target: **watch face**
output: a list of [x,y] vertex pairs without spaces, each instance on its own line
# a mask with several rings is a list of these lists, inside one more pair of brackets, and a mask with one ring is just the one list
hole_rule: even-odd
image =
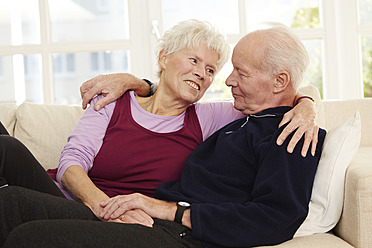
[[192,205],[190,203],[184,202],[178,202],[179,205],[183,207],[189,207]]

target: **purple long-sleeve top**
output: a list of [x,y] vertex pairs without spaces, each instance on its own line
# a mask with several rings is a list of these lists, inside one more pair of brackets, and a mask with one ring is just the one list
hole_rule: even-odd
[[[96,102],[104,96],[98,96],[92,100],[91,104],[80,119],[71,135],[68,138],[68,142],[62,151],[57,174],[57,184],[65,194],[67,198],[72,199],[68,192],[61,186],[61,179],[66,170],[73,165],[81,166],[87,173],[92,168],[94,159],[102,145],[105,134],[115,107],[116,102],[110,103],[99,111],[95,111],[93,107]],[[202,132],[203,141],[216,131],[227,124],[243,116],[240,111],[235,110],[231,102],[219,101],[221,102],[201,103],[196,103],[196,113],[198,117]],[[130,102],[133,119],[140,125],[154,132],[162,133],[173,132],[182,128],[184,119],[185,111],[177,116],[162,116],[153,114],[146,111],[140,107],[135,98],[134,92],[130,92],[131,101]]]

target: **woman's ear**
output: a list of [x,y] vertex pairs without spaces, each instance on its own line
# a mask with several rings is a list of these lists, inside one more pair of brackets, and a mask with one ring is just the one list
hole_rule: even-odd
[[286,89],[286,87],[290,84],[291,80],[290,75],[287,71],[281,71],[280,73],[276,75],[274,87],[274,92],[277,93],[282,91]]
[[166,67],[167,57],[167,55],[166,51],[162,50],[159,53],[158,63],[159,65],[162,69],[163,71]]

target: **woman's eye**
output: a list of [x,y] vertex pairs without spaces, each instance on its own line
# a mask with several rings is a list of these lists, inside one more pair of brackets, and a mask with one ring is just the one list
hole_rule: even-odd
[[189,60],[194,63],[197,63],[197,60],[194,58],[190,58]]
[[207,71],[209,74],[214,75],[214,70],[212,69],[207,69]]

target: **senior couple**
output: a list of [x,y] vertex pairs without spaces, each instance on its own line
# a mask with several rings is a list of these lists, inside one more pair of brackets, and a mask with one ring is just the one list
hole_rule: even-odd
[[[306,217],[314,178],[325,134],[314,125],[313,102],[296,94],[309,58],[301,41],[286,27],[278,26],[253,31],[242,38],[234,49],[232,57],[233,71],[225,82],[231,88],[234,99],[234,106],[227,102],[197,104],[228,57],[228,46],[221,35],[206,23],[193,20],[180,23],[167,32],[161,41],[158,55],[159,73],[159,84],[155,93],[150,97],[140,97],[148,92],[148,83],[126,74],[110,75],[93,79],[82,86],[81,90],[92,87],[85,95],[83,105],[96,93],[104,93],[94,99],[78,123],[62,153],[58,170],[49,171],[49,176],[20,142],[8,136],[5,129],[0,136],[0,173],[2,184],[0,191],[0,240],[3,247],[245,247],[276,244],[291,239]],[[117,100],[104,106],[111,95],[118,96]],[[119,97],[129,87],[138,93],[130,91]],[[116,87],[114,91],[107,91],[107,87]],[[311,154],[306,153],[311,143]],[[129,80],[125,86],[120,82]]]

